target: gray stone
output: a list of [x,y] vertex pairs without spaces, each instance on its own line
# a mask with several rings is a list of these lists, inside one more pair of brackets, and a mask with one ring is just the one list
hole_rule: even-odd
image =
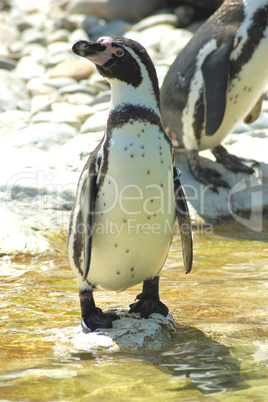
[[131,25],[128,23],[124,21],[118,20],[110,22],[105,22],[104,20],[100,20],[98,24],[92,27],[87,29],[86,31],[91,40],[96,40],[100,37],[105,35],[106,36],[112,35],[119,36],[124,36],[127,31],[131,29]]
[[70,85],[64,86],[59,89],[59,93],[63,95],[69,93],[67,94],[83,93],[91,95],[95,95],[97,93],[88,86],[81,84],[72,84]]
[[127,2],[127,4],[125,0],[71,0],[66,10],[71,14],[78,14],[93,15],[106,20],[106,21],[123,20],[131,22],[137,22],[151,14],[158,9],[165,5],[165,1],[161,0],[132,0]]
[[194,15],[195,11],[193,7],[189,6],[180,6],[174,9],[174,13],[176,16],[178,20],[178,24],[177,26],[182,28],[187,26],[192,22]]
[[0,69],[2,69],[9,70],[9,71],[14,69],[16,66],[17,62],[14,60],[4,57],[0,57]]
[[113,328],[109,329],[100,329],[88,334],[84,334],[80,327],[71,327],[55,331],[53,338],[58,344],[55,349],[55,354],[69,353],[82,352],[93,353],[98,351],[107,352],[129,351],[156,350],[162,347],[166,343],[170,342],[172,335],[176,330],[174,318],[169,314],[166,318],[159,314],[153,314],[147,319],[142,318],[137,314],[130,314],[126,311],[122,310],[117,310],[116,312],[120,318],[120,320],[113,321]]
[[0,89],[1,87],[0,96],[0,112],[15,109],[20,101],[28,99],[28,95],[26,85],[23,79],[17,76],[12,72],[7,71],[3,70],[0,70]]

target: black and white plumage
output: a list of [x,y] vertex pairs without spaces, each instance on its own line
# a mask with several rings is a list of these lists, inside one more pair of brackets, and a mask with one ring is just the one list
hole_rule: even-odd
[[194,176],[202,182],[209,185],[216,192],[218,186],[228,187],[227,181],[222,180],[219,173],[211,169],[201,168],[198,157],[198,152],[207,149],[211,149],[218,162],[222,163],[229,169],[236,172],[254,173],[253,169],[244,165],[240,159],[228,153],[220,144],[224,137],[233,130],[238,123],[244,119],[248,124],[253,121],[260,115],[262,94],[268,82],[268,0],[226,0],[222,5],[197,32],[177,57],[171,66],[166,76],[161,89],[161,109],[164,127],[169,136],[180,145],[186,148],[189,166]]
[[93,296],[93,289],[99,287],[120,292],[143,281],[143,292],[137,296],[138,301],[130,305],[130,312],[140,312],[141,316],[146,318],[155,311],[166,316],[169,310],[159,299],[159,274],[165,262],[172,238],[174,223],[177,216],[181,231],[184,263],[186,272],[190,272],[192,263],[192,244],[190,220],[187,205],[175,166],[172,145],[162,126],[159,108],[159,89],[155,69],[145,49],[137,42],[121,37],[100,37],[97,42],[79,41],[73,47],[73,51],[95,63],[100,74],[109,80],[111,87],[111,105],[105,135],[100,143],[90,156],[81,174],[78,185],[76,200],[72,211],[68,236],[68,252],[70,264],[78,284],[82,316],[82,328],[85,333],[100,327],[108,328],[112,326],[112,320],[119,318],[114,314],[106,314],[96,307]]

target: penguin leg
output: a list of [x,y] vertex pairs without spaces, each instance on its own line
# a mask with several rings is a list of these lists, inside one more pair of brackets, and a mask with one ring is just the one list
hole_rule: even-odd
[[91,332],[99,328],[112,328],[112,321],[120,318],[114,313],[103,313],[101,309],[96,307],[93,296],[93,289],[88,289],[79,292],[81,309],[81,316],[82,314],[81,322],[82,332],[87,333]]
[[157,276],[153,278],[145,280],[143,283],[143,288],[142,293],[135,298],[139,301],[133,303],[129,306],[130,308],[129,313],[140,313],[142,318],[147,318],[154,313],[158,313],[164,316],[167,316],[169,311],[166,305],[160,301],[159,294],[159,277]]
[[218,193],[217,187],[220,187],[229,188],[229,184],[221,178],[221,174],[215,170],[210,168],[203,168],[200,166],[199,159],[198,151],[194,150],[195,151],[188,151],[187,154],[187,159],[189,168],[191,172],[196,179],[202,183],[206,185],[213,191],[217,193]]
[[244,173],[253,174],[254,170],[250,167],[249,167],[242,163],[243,161],[246,162],[251,162],[252,166],[257,165],[258,165],[258,162],[253,160],[249,160],[241,158],[236,157],[235,155],[229,154],[227,150],[221,145],[217,146],[211,150],[212,154],[216,157],[217,162],[222,164],[229,170],[236,172],[240,172]]

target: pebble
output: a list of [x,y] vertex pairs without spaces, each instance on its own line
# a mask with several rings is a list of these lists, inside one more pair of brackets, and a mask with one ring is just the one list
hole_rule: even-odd
[[[3,222],[0,232],[0,252],[4,254],[30,253],[35,254],[46,252],[50,247],[43,234],[48,230],[56,232],[66,230],[80,172],[86,160],[103,136],[109,111],[111,92],[106,80],[98,74],[93,64],[71,53],[72,45],[79,40],[95,40],[100,36],[112,34],[123,35],[138,41],[146,47],[154,62],[161,85],[170,64],[204,21],[194,21],[195,11],[193,4],[178,5],[168,8],[165,0],[98,0],[69,0],[65,2],[56,2],[49,0],[23,2],[14,0],[9,11],[1,11],[0,24],[0,153],[1,172],[0,183],[0,217]],[[217,164],[217,168],[232,187],[241,180],[248,187],[229,199],[229,192],[220,188],[220,196],[206,190],[193,179],[189,172],[185,155],[181,153],[176,156],[178,166],[182,171],[182,179],[189,202],[193,222],[213,222],[232,215],[232,211],[250,211],[252,178],[241,174],[235,175]],[[251,125],[240,123],[234,132],[225,139],[225,146],[231,152],[256,159],[261,162],[254,176],[261,175],[264,187],[268,179],[267,157],[265,151],[268,146],[268,101],[264,100],[262,115]],[[208,150],[201,154],[207,158],[208,167],[216,167]],[[267,190],[262,199],[264,208],[268,208]]]

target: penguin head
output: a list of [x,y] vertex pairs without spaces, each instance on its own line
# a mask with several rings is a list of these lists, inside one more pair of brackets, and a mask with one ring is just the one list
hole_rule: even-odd
[[136,88],[142,83],[143,79],[142,69],[145,67],[156,91],[158,91],[158,83],[154,66],[146,50],[142,45],[135,41],[124,37],[110,36],[103,37],[100,37],[96,42],[86,41],[80,41],[74,44],[72,49],[74,53],[85,58],[86,58],[95,64],[100,74],[109,80],[117,80],[122,81],[135,87]]

